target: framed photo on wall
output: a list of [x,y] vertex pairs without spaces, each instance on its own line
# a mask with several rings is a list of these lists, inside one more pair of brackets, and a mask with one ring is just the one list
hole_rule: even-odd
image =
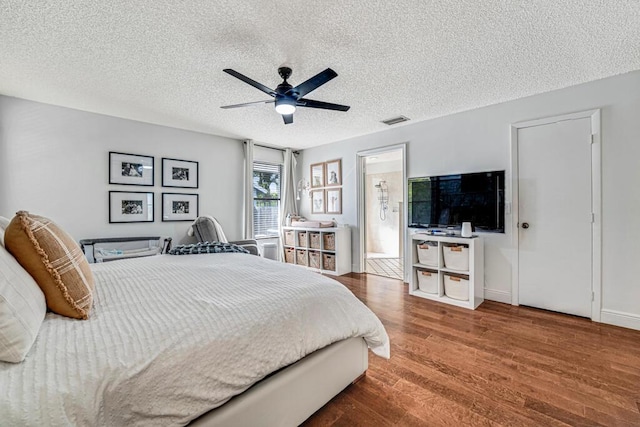
[[324,187],[325,184],[324,179],[324,163],[310,164],[311,188],[319,188]]
[[165,193],[162,193],[162,221],[194,221],[198,216],[199,207],[198,204],[198,194]]
[[324,190],[313,190],[309,193],[311,193],[311,214],[318,214],[325,213],[325,209]]
[[166,158],[162,158],[162,186],[165,187],[188,188],[198,188],[198,167],[199,165],[197,161],[191,161]]
[[328,161],[326,163],[326,186],[342,186],[341,165],[341,158],[336,160]]
[[125,223],[150,222],[154,221],[154,192],[137,192],[109,191],[109,223]]
[[109,184],[152,186],[154,185],[154,157],[141,155],[115,152],[109,152]]
[[342,191],[341,187],[336,189],[325,189],[326,195],[325,199],[326,201],[326,213],[331,214],[342,214]]

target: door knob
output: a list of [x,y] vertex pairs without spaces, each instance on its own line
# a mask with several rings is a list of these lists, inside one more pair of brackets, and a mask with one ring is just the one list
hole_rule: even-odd
[[525,222],[523,223],[522,223],[521,227],[524,229],[528,229],[529,227],[529,223]]

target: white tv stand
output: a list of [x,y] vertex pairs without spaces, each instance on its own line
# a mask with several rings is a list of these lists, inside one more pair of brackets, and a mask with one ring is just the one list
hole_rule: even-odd
[[[484,300],[484,251],[482,238],[477,236],[470,238],[465,238],[458,236],[450,236],[434,235],[423,233],[415,233],[410,236],[411,252],[411,271],[409,283],[409,291],[411,295],[470,309],[476,309]],[[445,263],[444,252],[449,245],[464,245],[467,249],[464,253],[468,253],[468,269],[462,270],[448,268]],[[451,277],[462,280],[453,283],[458,286],[468,279],[467,299],[457,299],[447,295],[445,291],[445,279],[451,283]],[[432,261],[429,265],[420,262],[418,254],[418,244],[423,241],[431,242],[430,250],[436,251],[431,257]],[[430,293],[420,289],[418,281],[422,271],[429,271],[428,280],[438,280],[429,289]],[[451,291],[450,296],[455,294]]]

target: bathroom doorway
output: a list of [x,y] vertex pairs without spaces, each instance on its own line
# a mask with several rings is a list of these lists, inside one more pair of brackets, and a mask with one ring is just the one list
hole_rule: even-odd
[[404,280],[404,253],[405,215],[405,166],[404,145],[390,147],[359,153],[361,173],[361,181],[360,190],[361,194],[362,246],[362,271],[368,273],[397,279]]

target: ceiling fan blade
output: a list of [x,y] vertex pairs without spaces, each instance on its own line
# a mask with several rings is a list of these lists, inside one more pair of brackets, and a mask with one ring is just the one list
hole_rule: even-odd
[[263,92],[271,96],[275,96],[275,91],[256,81],[246,76],[231,69],[224,69],[223,71],[254,87]]
[[260,104],[264,104],[273,103],[276,101],[272,99],[273,100],[258,101],[231,105],[221,106],[220,108],[224,109],[228,109],[242,107]]
[[290,94],[296,92],[298,97],[302,97],[326,83],[337,76],[336,72],[329,68],[328,68],[323,71],[312,77],[306,81],[291,89],[286,93]]
[[348,111],[350,108],[350,106],[343,105],[331,103],[302,98],[297,101],[297,106],[308,107],[313,108],[333,110],[340,111]]
[[289,114],[287,115],[282,115],[283,119],[285,124],[289,124],[293,123],[293,114]]

